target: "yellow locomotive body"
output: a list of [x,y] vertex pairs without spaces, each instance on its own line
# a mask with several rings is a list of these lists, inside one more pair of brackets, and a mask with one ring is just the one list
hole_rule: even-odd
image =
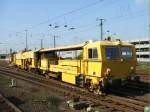
[[[127,80],[130,76],[134,75],[136,67],[136,57],[134,45],[130,44],[126,42],[118,41],[99,41],[95,42],[92,42],[75,45],[53,48],[46,49],[42,49],[37,52],[31,51],[23,52],[20,57],[20,53],[16,54],[16,59],[15,63],[23,68],[30,68],[28,69],[34,68],[34,69],[38,68],[41,72],[47,76],[55,77],[56,78],[65,82],[89,88],[90,90],[94,90],[98,91],[108,83],[112,83],[111,84],[122,81]],[[71,54],[75,55],[72,57],[69,55]],[[62,57],[65,55],[66,53],[66,57]]]
[[[136,66],[136,59],[135,50],[134,46],[126,42],[116,41],[103,41],[99,42],[95,42],[76,45],[61,47],[48,49],[44,49],[39,51],[43,57],[41,59],[41,68],[39,68],[48,72],[47,74],[51,76],[56,77],[64,81],[72,84],[76,84],[81,86],[86,85],[90,88],[95,89],[99,89],[100,86],[104,86],[106,82],[113,83],[114,83],[118,80],[121,81],[126,80],[129,76],[134,74]],[[75,51],[77,50],[81,50],[82,52],[81,51],[82,56],[79,58],[73,59],[67,58],[65,59],[58,56],[60,52],[65,51]],[[47,54],[47,57],[44,57],[44,54]]]
[[36,52],[34,51],[22,51],[24,52],[13,53],[11,54],[10,59],[11,63],[16,65],[18,67],[24,69],[33,69],[31,68],[35,69],[37,67],[36,56]]
[[25,51],[21,53],[23,54],[20,56],[22,56],[21,61],[21,67],[24,69],[28,70],[36,68],[37,63],[36,65],[37,61],[36,63],[36,52],[34,51]]
[[11,53],[9,56],[9,63],[10,63],[14,65],[16,64],[16,53],[14,52],[15,53]]
[[13,63],[20,68],[21,68],[22,65],[21,60],[22,59],[21,52],[17,53],[16,52],[13,56]]

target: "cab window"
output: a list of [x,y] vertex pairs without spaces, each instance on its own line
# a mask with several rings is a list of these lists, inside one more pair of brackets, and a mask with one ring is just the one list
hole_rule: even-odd
[[106,47],[105,49],[106,57],[108,59],[118,59],[119,57],[119,48],[117,47],[112,47],[114,46],[110,47]]
[[88,51],[88,58],[91,59],[97,59],[98,57],[97,48],[89,48]]
[[121,47],[121,54],[123,58],[131,58],[132,56],[132,49],[129,47]]

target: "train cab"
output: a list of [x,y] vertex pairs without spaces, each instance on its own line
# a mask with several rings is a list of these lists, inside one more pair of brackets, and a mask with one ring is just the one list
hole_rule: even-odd
[[136,56],[135,49],[134,45],[131,44],[127,42],[123,42],[118,40],[116,41],[109,41],[105,40],[107,41],[101,41],[89,43],[85,46],[84,47],[83,59],[84,61],[84,67],[85,81],[89,88],[96,89],[103,86],[106,86],[108,83],[112,85],[122,84],[126,82],[127,81],[129,77],[133,77],[135,76],[136,64]]

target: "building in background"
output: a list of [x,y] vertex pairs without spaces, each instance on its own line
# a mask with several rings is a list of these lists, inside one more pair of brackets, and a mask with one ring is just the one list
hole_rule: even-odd
[[137,61],[140,63],[150,63],[150,43],[149,39],[138,39],[130,41],[130,43],[134,44],[136,49]]
[[3,59],[1,60],[8,58],[8,55],[6,54],[0,54],[0,59]]

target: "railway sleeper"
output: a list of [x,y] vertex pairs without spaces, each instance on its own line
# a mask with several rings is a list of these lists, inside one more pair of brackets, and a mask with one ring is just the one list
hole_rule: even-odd
[[130,103],[139,105],[143,106],[143,107],[147,105],[147,103],[140,101],[139,101],[132,99],[122,97],[109,95],[110,98],[119,99],[117,100],[123,101],[130,102]]
[[138,105],[128,102],[120,100],[113,98],[107,98],[107,100],[115,101],[116,102],[122,105],[127,105],[125,106],[129,107],[142,111],[144,110],[144,107],[140,105]]

